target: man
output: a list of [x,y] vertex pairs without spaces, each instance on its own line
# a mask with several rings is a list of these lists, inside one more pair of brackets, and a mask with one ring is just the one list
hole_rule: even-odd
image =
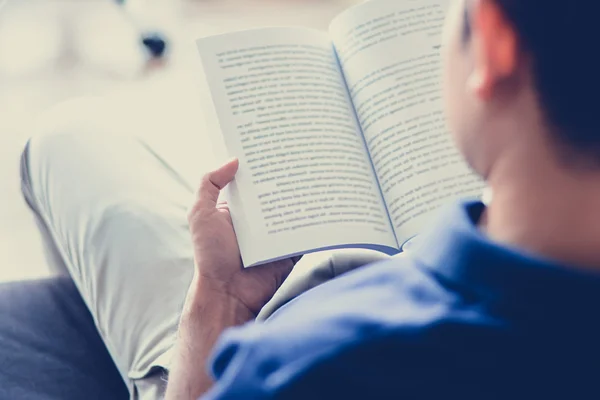
[[[25,194],[47,227],[96,320],[97,325],[135,397],[159,392],[151,373],[153,366],[169,364],[168,399],[291,399],[386,398],[417,399],[596,398],[600,391],[595,383],[600,369],[600,323],[596,313],[600,298],[600,144],[593,100],[600,90],[599,63],[592,53],[598,4],[589,1],[527,0],[454,0],[445,30],[445,91],[450,124],[459,147],[471,166],[486,180],[494,196],[490,204],[468,203],[454,206],[408,255],[369,265],[318,286],[280,307],[264,322],[251,322],[290,272],[296,259],[244,270],[226,206],[218,203],[219,191],[233,179],[238,165],[236,160],[205,176],[189,216],[195,262],[194,272],[179,266],[172,254],[186,254],[177,221],[183,209],[173,199],[186,188],[163,169],[154,168],[152,183],[126,176],[93,175],[94,186],[81,193],[58,177],[65,173],[76,183],[83,173],[72,169],[77,162],[102,163],[90,156],[89,140],[63,136],[33,140],[26,155]],[[184,299],[168,296],[187,279],[191,281],[180,320],[172,364],[161,359],[171,347],[172,323],[156,310],[173,309]],[[137,243],[126,250],[126,261],[111,259],[120,238],[139,235],[154,252],[150,257]],[[156,295],[144,297],[145,307],[126,293],[135,278]],[[135,210],[105,192],[116,185],[131,185],[127,199],[134,199]],[[68,143],[75,155],[50,161],[48,154]],[[88,211],[91,204],[106,210],[120,218],[108,221]],[[142,273],[149,267],[152,274],[168,267],[176,278],[162,279]],[[114,282],[111,297],[102,296],[103,282]],[[91,256],[85,249],[89,243],[100,243]],[[150,164],[151,155],[139,152],[136,156]],[[95,152],[105,151],[100,142],[92,144]],[[136,215],[137,224],[122,225]],[[123,329],[130,320],[137,329]],[[152,189],[161,183],[161,193]]]

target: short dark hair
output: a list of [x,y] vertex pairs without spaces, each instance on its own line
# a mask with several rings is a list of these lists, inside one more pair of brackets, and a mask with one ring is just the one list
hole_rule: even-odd
[[[534,83],[542,109],[553,136],[562,148],[566,147],[571,155],[581,156],[600,166],[600,95],[600,57],[598,44],[600,37],[600,0],[492,0],[497,3],[514,26],[519,38],[522,48],[531,58]],[[468,35],[469,27],[464,31]]]

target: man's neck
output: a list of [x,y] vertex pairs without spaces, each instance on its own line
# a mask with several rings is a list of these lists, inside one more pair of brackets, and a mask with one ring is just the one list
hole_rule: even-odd
[[481,226],[491,238],[499,242],[558,261],[564,264],[600,271],[600,171],[567,169],[548,156],[548,152],[538,148],[525,154],[514,154],[495,166],[488,179],[493,196],[482,221]]

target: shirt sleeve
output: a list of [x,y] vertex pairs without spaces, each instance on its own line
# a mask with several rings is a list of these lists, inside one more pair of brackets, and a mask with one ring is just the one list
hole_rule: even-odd
[[262,379],[259,366],[261,362],[260,357],[252,356],[256,345],[253,340],[253,332],[257,328],[248,326],[243,328],[235,328],[227,330],[217,342],[211,358],[207,367],[215,382],[211,390],[203,396],[200,400],[212,400],[234,398],[246,398],[261,399],[266,397],[261,393]]
[[[392,342],[382,339],[364,342],[359,346],[337,348],[334,353],[316,357],[291,361],[282,364],[275,358],[254,348],[227,341],[219,347],[213,360],[212,371],[216,379],[216,385],[200,400],[219,400],[248,398],[260,400],[266,399],[291,400],[353,398],[351,399],[368,398],[394,398],[399,392],[409,396],[420,395],[428,384],[421,368],[425,367],[431,370],[432,366],[425,362],[428,358],[419,345],[409,350],[406,346],[399,346],[397,341]],[[414,358],[420,352],[421,360]]]
[[[276,398],[297,398],[282,390],[293,384],[323,360],[335,361],[335,356],[346,343],[354,342],[353,334],[338,326],[335,320],[324,321],[320,324],[307,324],[305,316],[301,311],[290,315],[298,318],[290,318],[289,322],[279,321],[275,323],[252,323],[242,327],[230,329],[223,334],[216,346],[209,364],[209,370],[215,380],[215,385],[201,400],[218,400],[238,398],[266,399]],[[313,384],[311,379],[307,384]]]

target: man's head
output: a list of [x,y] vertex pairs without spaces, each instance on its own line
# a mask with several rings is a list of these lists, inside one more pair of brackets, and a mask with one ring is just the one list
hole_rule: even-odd
[[480,174],[487,176],[498,159],[510,152],[527,151],[539,146],[550,148],[557,161],[567,164],[591,165],[600,170],[600,102],[596,99],[600,94],[600,57],[596,54],[597,48],[600,2],[588,0],[451,0],[452,4],[447,20],[444,36],[445,60],[445,86],[446,104],[451,128],[459,147],[470,163]]

